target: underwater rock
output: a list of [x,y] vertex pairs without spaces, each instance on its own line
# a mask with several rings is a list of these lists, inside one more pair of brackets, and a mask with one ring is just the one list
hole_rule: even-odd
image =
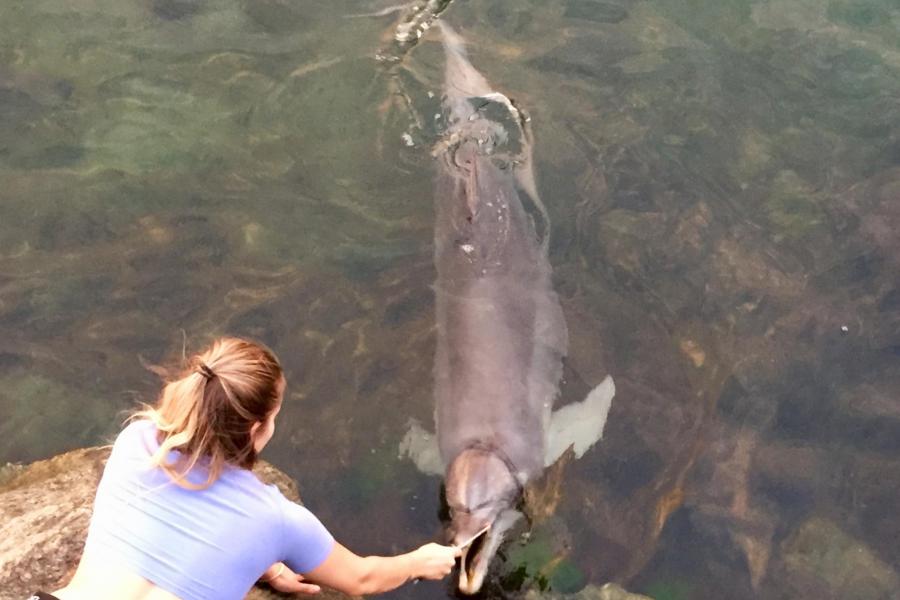
[[243,0],[242,5],[243,10],[251,20],[269,32],[290,33],[309,29],[311,20],[308,7],[284,0]]
[[151,4],[151,9],[154,14],[161,19],[169,21],[174,21],[179,20],[193,16],[199,11],[201,4],[201,0],[154,0]]
[[782,546],[783,561],[786,581],[785,597],[798,598],[818,598],[822,600],[894,600],[900,585],[900,577],[866,545],[843,531],[834,522],[821,518],[815,517],[806,521],[785,540]]
[[711,539],[717,540],[719,546],[728,544],[727,539],[739,550],[745,559],[753,589],[758,590],[767,572],[771,554],[776,521],[767,504],[763,504],[754,492],[751,483],[754,453],[759,443],[756,433],[751,430],[733,427],[718,422],[708,425],[711,440],[704,454],[698,461],[700,468],[694,470],[692,484],[697,491],[689,501],[693,510],[691,517],[695,527]]
[[765,209],[770,223],[779,236],[785,236],[791,238],[800,238],[812,232],[822,225],[826,215],[821,207],[822,198],[809,183],[804,181],[794,171],[781,171],[772,183],[772,192],[765,205]]
[[71,94],[71,85],[62,80],[56,80],[29,73],[8,73],[0,66],[0,158],[9,165],[30,168],[36,164],[44,164],[48,166],[65,166],[78,160],[81,151],[52,121],[53,109],[59,110],[68,94]]
[[[572,349],[576,354],[583,353],[616,374],[617,393],[627,394],[629,402],[613,406],[599,451],[582,459],[585,463],[567,474],[560,509],[570,523],[576,520],[582,525],[572,531],[576,557],[590,556],[589,562],[579,558],[579,565],[591,581],[626,581],[644,568],[654,553],[659,535],[669,516],[683,502],[684,474],[693,462],[690,440],[696,439],[709,393],[715,396],[717,385],[711,382],[699,395],[686,380],[676,345],[653,344],[660,334],[650,322],[641,322],[622,300],[608,294],[594,304],[622,317],[613,321],[575,308],[583,301],[573,298],[563,304],[568,319],[575,324]],[[694,336],[698,351],[707,353],[706,365],[715,364],[713,349]],[[629,361],[624,364],[616,350],[628,346]],[[579,370],[585,358],[576,356],[570,363]],[[572,275],[565,269],[558,271],[563,281]]]
[[[0,451],[5,460],[26,461],[38,455],[47,456],[68,450],[75,446],[88,444],[93,440],[101,439],[110,432],[107,425],[115,421],[115,407],[111,402],[67,385],[56,379],[37,373],[23,372],[17,367],[10,372],[1,374],[0,380]],[[75,394],[80,394],[83,401],[80,406],[70,401]]]
[[[584,595],[578,597],[584,599],[595,598],[598,600],[654,600],[648,596],[628,592],[623,588],[616,584],[608,583],[596,590],[596,595]],[[587,594],[594,594],[594,586],[590,586],[586,589],[590,590]]]
[[[25,92],[15,89],[10,89],[4,86],[0,88],[0,124],[4,124],[11,129],[11,126],[19,121],[28,120],[35,117],[41,110],[41,105]],[[2,85],[2,80],[0,80],[0,85]]]
[[543,593],[532,590],[525,596],[525,600],[653,600],[653,598],[638,594],[630,593],[626,590],[617,584],[612,583],[608,583],[600,587],[591,584],[576,593],[572,594]]
[[593,0],[569,0],[566,4],[564,17],[580,19],[602,23],[619,23],[628,17],[629,13],[627,8],[616,3]]
[[840,208],[847,213],[844,217],[848,219],[852,216],[854,222],[858,220],[860,232],[864,238],[880,250],[895,266],[900,262],[897,251],[900,246],[900,227],[900,209],[895,201],[900,190],[900,168],[893,168],[880,173],[867,180],[855,184],[841,194],[839,200]]
[[527,536],[523,536],[505,550],[505,559],[502,565],[502,585],[504,589],[534,589],[551,590],[562,593],[573,592],[583,587],[585,583],[585,576],[570,557],[573,548],[572,535],[563,520],[554,516],[534,527]]
[[[25,466],[9,465],[0,468],[0,600],[17,600],[38,589],[53,590],[61,586],[74,571],[82,551],[97,485],[110,451],[109,446],[79,449]],[[286,497],[296,502],[300,501],[296,483],[269,463],[261,462],[253,471],[266,483],[276,485]],[[290,596],[255,587],[246,598],[258,600]],[[326,591],[317,597],[327,600],[337,600],[347,596],[331,591]]]
[[604,35],[584,35],[568,40],[544,54],[530,59],[527,64],[538,71],[568,75],[581,78],[609,81],[616,77],[617,63],[628,57],[638,54],[639,50],[635,42],[618,32],[605,30]]

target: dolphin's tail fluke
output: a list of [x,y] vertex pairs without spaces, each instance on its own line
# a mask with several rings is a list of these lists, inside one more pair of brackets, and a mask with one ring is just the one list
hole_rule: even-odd
[[478,96],[489,96],[492,92],[491,87],[485,78],[470,63],[463,39],[447,24],[440,20],[436,22],[442,34],[442,38],[446,56],[445,86],[448,99],[452,102]]
[[461,122],[469,118],[473,110],[470,99],[474,97],[489,99],[507,107],[512,116],[519,124],[523,138],[522,153],[519,159],[516,171],[516,179],[519,186],[527,195],[540,214],[543,224],[541,239],[542,250],[546,253],[549,247],[550,218],[547,210],[539,196],[533,170],[532,145],[532,134],[528,120],[508,97],[492,88],[484,76],[470,64],[464,39],[446,22],[439,20],[435,23],[441,34],[446,56],[445,89],[446,96],[445,102],[450,114],[451,121]]
[[441,33],[445,51],[461,55],[467,59],[467,53],[465,49],[465,42],[456,32],[453,28],[442,20],[438,20],[436,24]]

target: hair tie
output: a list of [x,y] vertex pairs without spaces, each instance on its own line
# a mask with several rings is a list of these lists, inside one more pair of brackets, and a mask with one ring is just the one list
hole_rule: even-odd
[[197,372],[203,376],[207,381],[210,380],[216,376],[214,372],[204,363],[200,362]]

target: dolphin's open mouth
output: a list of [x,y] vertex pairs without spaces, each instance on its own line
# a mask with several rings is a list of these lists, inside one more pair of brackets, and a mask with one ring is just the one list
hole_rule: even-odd
[[459,590],[466,594],[473,594],[478,592],[486,575],[487,562],[481,552],[489,546],[488,541],[491,530],[487,530],[475,538],[463,551],[460,564],[460,571]]
[[468,548],[463,557],[466,564],[462,565],[466,570],[470,580],[474,574],[474,565],[481,550],[484,546],[489,531],[485,531],[474,539]]

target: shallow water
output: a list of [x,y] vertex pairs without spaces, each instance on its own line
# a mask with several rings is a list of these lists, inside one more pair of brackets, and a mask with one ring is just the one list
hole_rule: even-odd
[[[513,539],[496,565],[486,596],[511,597],[532,586],[570,592],[589,582],[617,581],[657,599],[898,598],[900,443],[900,8],[896,0],[646,0],[455,0],[442,15],[468,40],[474,65],[533,117],[538,185],[553,219],[551,258],[571,337],[561,402],[576,400],[611,372],[618,389],[602,444],[566,468],[555,513],[535,523],[530,540]],[[26,461],[109,439],[134,403],[153,400],[159,381],[142,364],[172,362],[222,332],[252,335],[272,345],[289,369],[289,398],[267,457],[299,480],[306,501],[347,545],[362,552],[393,552],[440,536],[439,484],[396,456],[409,417],[430,423],[433,348],[431,146],[438,138],[442,54],[434,30],[408,48],[390,42],[399,16],[349,17],[386,8],[391,2],[251,0],[35,0],[0,5],[0,461]],[[422,582],[389,595],[394,598],[442,597],[450,585]]]

